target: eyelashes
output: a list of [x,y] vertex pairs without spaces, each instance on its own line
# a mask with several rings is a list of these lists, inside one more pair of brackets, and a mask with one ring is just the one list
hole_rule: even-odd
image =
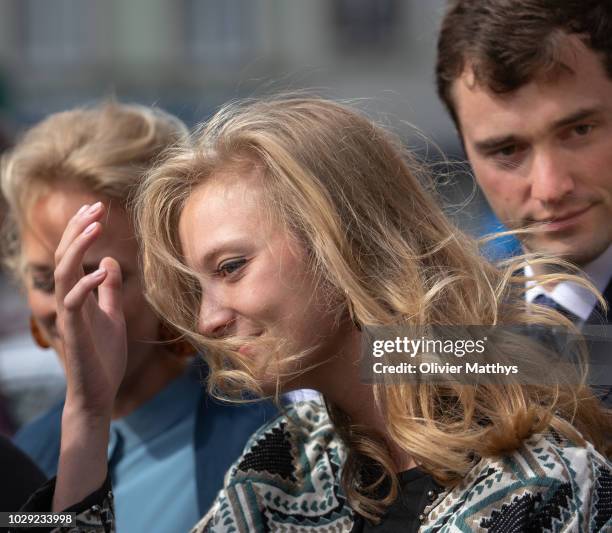
[[31,282],[34,289],[43,292],[50,294],[54,292],[55,285],[53,276],[49,277],[33,277]]
[[238,272],[247,264],[248,260],[245,258],[238,258],[225,261],[221,263],[215,272],[218,275],[223,278],[229,277]]

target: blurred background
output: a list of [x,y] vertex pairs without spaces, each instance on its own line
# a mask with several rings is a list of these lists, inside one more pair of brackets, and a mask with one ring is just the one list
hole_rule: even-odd
[[[454,128],[437,98],[433,75],[437,27],[445,5],[444,0],[4,0],[0,2],[0,146],[6,150],[27,127],[51,113],[113,96],[122,101],[160,106],[193,125],[205,119],[227,100],[300,89],[353,103],[377,120],[391,127],[433,168],[449,213],[467,230],[478,235],[500,229],[470,177]],[[29,335],[29,314],[16,287],[3,276],[0,281],[0,384],[1,399],[0,432],[11,433],[63,394],[63,373],[52,352],[37,350]],[[506,241],[489,250],[489,254],[504,254],[515,245]]]

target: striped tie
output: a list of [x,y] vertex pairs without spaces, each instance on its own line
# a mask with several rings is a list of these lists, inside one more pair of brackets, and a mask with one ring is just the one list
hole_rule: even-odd
[[577,324],[581,323],[581,319],[576,315],[564,307],[548,296],[542,293],[536,296],[532,302],[533,303],[541,305],[546,306],[558,312],[573,322]]

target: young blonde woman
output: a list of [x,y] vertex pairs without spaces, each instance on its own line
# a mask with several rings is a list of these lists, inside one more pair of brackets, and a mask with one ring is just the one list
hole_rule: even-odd
[[[119,262],[123,277],[120,297],[126,334],[114,339],[110,334],[103,342],[109,346],[120,346],[126,356],[124,370],[109,412],[110,431],[104,451],[115,490],[116,521],[120,531],[169,531],[185,529],[209,507],[222,483],[224,472],[240,453],[247,437],[263,423],[262,406],[239,408],[214,402],[204,392],[199,371],[205,369],[185,343],[170,342],[178,336],[156,316],[145,298],[138,257],[138,247],[129,213],[128,199],[144,175],[167,147],[187,141],[187,130],[180,120],[160,110],[112,102],[55,114],[31,128],[2,161],[2,190],[9,208],[4,232],[8,264],[27,295],[33,336],[42,347],[53,348],[66,368],[70,347],[60,335],[62,316],[57,310],[54,284],[55,252],[67,222],[81,205],[103,201],[107,207],[103,222],[105,231],[83,258],[83,272],[95,271],[101,258],[111,256]],[[15,441],[50,478],[57,473],[62,413],[70,413],[70,403],[61,402],[19,431]],[[153,516],[161,504],[171,500],[164,516]]]
[[[293,407],[257,432],[227,475],[224,491],[194,531],[600,531],[610,526],[612,508],[606,493],[612,470],[604,455],[611,420],[585,385],[523,385],[510,378],[493,385],[427,381],[366,383],[360,375],[361,344],[366,326],[483,325],[554,323],[555,313],[535,308],[527,313],[519,293],[525,282],[499,270],[479,256],[476,244],[449,223],[434,199],[419,182],[419,168],[390,134],[349,108],[320,99],[288,98],[228,106],[197,132],[195,145],[178,148],[148,176],[139,197],[138,211],[148,295],[158,311],[196,344],[202,346],[211,370],[209,386],[232,394],[250,390],[266,395],[306,387],[322,392],[328,410],[309,404]],[[111,513],[90,511],[92,500],[108,511],[112,502],[105,458],[109,413],[125,364],[123,317],[120,304],[121,268],[114,258],[104,258],[96,271],[83,276],[82,257],[103,234],[104,206],[80,210],[68,224],[56,253],[56,292],[66,355],[68,390],[62,428],[62,457],[52,502],[56,511],[75,504],[81,518],[111,527]],[[30,510],[51,498],[49,486],[31,503]]]

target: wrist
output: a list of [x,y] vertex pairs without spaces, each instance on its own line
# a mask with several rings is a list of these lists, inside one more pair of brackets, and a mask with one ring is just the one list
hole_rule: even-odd
[[63,411],[63,418],[67,418],[71,420],[79,421],[84,423],[89,422],[94,424],[99,423],[103,423],[111,419],[113,407],[112,402],[107,405],[101,404],[91,405],[91,402],[85,402],[77,395],[71,395],[68,390],[65,400]]
[[67,401],[64,407],[61,420],[62,426],[62,436],[84,437],[86,436],[98,438],[108,436],[111,420],[111,415],[110,410],[107,412],[94,412],[77,407],[71,404]]

